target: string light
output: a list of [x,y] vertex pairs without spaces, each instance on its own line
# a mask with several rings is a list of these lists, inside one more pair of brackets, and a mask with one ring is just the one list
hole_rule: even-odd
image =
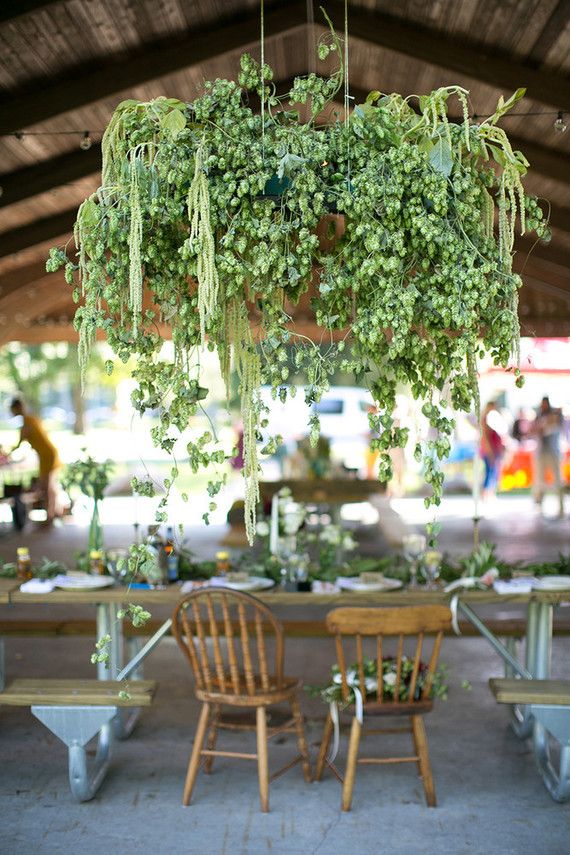
[[81,140],[79,144],[81,149],[84,151],[86,151],[90,149],[92,145],[92,140],[89,134],[89,131],[85,131]]
[[554,128],[557,132],[562,133],[566,132],[567,126],[564,119],[564,115],[563,111],[559,111],[556,119],[554,122]]

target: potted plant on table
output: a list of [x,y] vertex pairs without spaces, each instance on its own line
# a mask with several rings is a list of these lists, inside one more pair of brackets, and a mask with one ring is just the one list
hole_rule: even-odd
[[103,499],[105,489],[108,485],[114,465],[110,459],[100,463],[86,453],[83,458],[67,465],[62,481],[62,485],[68,492],[76,490],[86,497],[93,500],[93,508],[88,537],[88,552],[95,551],[103,551],[103,532],[99,516],[99,503]]

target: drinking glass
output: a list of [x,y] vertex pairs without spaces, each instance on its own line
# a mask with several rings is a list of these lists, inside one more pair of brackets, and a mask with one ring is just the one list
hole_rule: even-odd
[[439,576],[440,567],[442,558],[442,554],[435,550],[429,550],[424,554],[423,561],[424,571],[426,578],[426,590],[438,590],[437,580]]
[[418,586],[417,576],[418,568],[418,562],[425,551],[426,547],[426,540],[425,536],[417,534],[410,534],[403,537],[403,549],[404,555],[410,563],[410,576],[409,589],[416,589]]
[[[124,583],[128,570],[126,560],[128,558],[128,550],[121,548],[106,550],[106,557],[107,571],[114,579],[116,584]],[[119,570],[118,568],[118,564],[121,559],[126,559],[124,563]]]

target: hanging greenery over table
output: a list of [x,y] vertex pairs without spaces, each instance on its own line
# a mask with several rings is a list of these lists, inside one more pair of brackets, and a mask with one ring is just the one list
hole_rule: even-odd
[[[536,200],[525,195],[521,181],[529,164],[496,123],[525,92],[520,90],[479,125],[469,121],[468,92],[455,85],[418,98],[375,92],[349,112],[331,106],[344,81],[342,45],[332,30],[318,48],[321,59],[333,51],[339,58],[339,70],[327,79],[314,74],[296,79],[289,93],[278,98],[269,67],[244,54],[238,81],[206,82],[203,94],[191,104],[163,97],[147,103],[127,100],[118,106],[104,135],[102,185],[79,209],[75,230],[76,258],[71,261],[62,249],[50,252],[48,271],[65,264],[67,281],[74,286],[82,368],[100,329],[121,361],[136,355],[134,405],[139,412],[160,407],[159,424],[152,429],[154,443],[169,452],[209,392],[201,386],[200,355],[204,347],[217,352],[226,387],[233,368],[239,376],[243,428],[247,535],[253,539],[258,491],[258,444],[265,417],[259,386],[267,383],[282,400],[289,394],[290,348],[294,348],[294,368],[307,372],[306,401],[318,401],[337,367],[349,372],[372,392],[378,411],[370,417],[374,446],[381,452],[380,479],[390,478],[389,449],[407,444],[408,428],[393,425],[396,386],[407,384],[438,438],[414,450],[434,491],[429,500],[438,505],[443,477],[436,463],[450,452],[451,408],[468,411],[477,405],[476,356],[488,351],[496,363],[506,366],[518,345],[517,293],[522,281],[511,269],[515,228],[547,237],[545,220]],[[311,342],[291,324],[291,307],[309,287],[322,342]],[[224,454],[209,431],[187,447],[191,469],[224,463]],[[162,358],[159,321],[172,327],[174,360]],[[461,124],[448,121],[449,100],[457,102],[464,116]],[[262,116],[248,104],[254,92],[262,98]],[[208,489],[213,503],[222,479],[212,479]],[[318,438],[318,417],[310,416],[312,439]],[[273,453],[276,442],[271,439],[260,453]],[[138,484],[139,492],[150,492],[151,485]]]

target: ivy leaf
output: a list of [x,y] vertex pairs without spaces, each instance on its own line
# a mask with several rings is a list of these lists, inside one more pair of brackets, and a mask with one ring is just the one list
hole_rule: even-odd
[[372,104],[377,101],[378,101],[381,96],[381,92],[377,90],[373,90],[367,95],[365,104]]
[[450,175],[453,165],[453,158],[451,149],[446,139],[440,137],[431,150],[429,154],[429,159],[430,163],[435,170],[447,177]]
[[161,128],[175,140],[186,127],[186,119],[182,111],[178,109],[174,109],[162,116],[161,123]]

